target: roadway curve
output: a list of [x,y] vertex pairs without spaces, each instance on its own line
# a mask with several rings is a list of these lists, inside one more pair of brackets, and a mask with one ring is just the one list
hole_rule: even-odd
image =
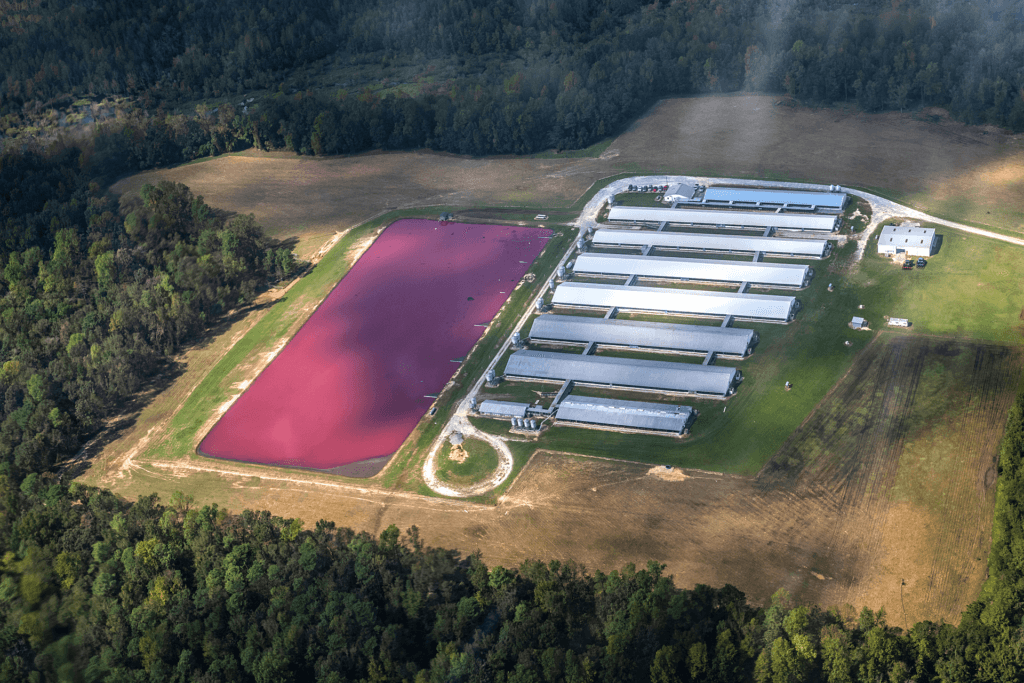
[[[483,494],[494,489],[506,480],[511,473],[513,466],[513,456],[505,440],[477,429],[468,420],[464,402],[433,444],[423,468],[424,481],[432,491],[442,495],[464,498]],[[485,441],[495,449],[499,457],[499,463],[493,474],[484,481],[468,487],[455,487],[441,481],[437,476],[436,468],[437,460],[441,447],[452,432],[459,432],[466,438],[475,438]]]
[[[423,478],[428,487],[438,494],[460,498],[480,495],[492,490],[505,481],[511,473],[513,465],[512,454],[504,439],[478,430],[468,420],[470,398],[476,395],[483,384],[487,370],[494,368],[511,341],[506,340],[434,443],[423,467]],[[468,438],[477,438],[485,441],[495,448],[499,456],[499,464],[493,475],[485,481],[467,488],[456,488],[441,482],[436,475],[436,458],[444,441],[451,433],[458,431]],[[743,179],[669,175],[633,176],[613,181],[597,192],[584,208],[573,225],[582,231],[600,227],[597,218],[600,208],[612,195],[626,191],[629,185],[689,183],[709,184],[725,184],[737,186],[766,186],[798,190],[830,191],[828,185]],[[1024,246],[1024,239],[1008,236],[930,215],[865,191],[843,187],[844,192],[863,198],[870,204],[872,212],[870,224],[856,238],[858,243],[856,261],[861,258],[872,234],[886,220],[896,217],[925,221],[945,226],[976,235]],[[575,251],[575,240],[548,277],[553,277],[559,265],[563,265]],[[531,302],[531,306],[525,311],[514,331],[520,331],[533,309],[535,302]],[[544,287],[538,298],[547,293]]]

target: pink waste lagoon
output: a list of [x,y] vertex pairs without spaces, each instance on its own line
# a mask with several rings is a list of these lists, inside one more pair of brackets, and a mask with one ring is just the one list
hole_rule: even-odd
[[545,245],[551,230],[496,225],[444,224],[429,220],[402,219],[387,227],[285,347],[228,410],[199,445],[199,454],[231,460],[334,471],[364,477],[377,472],[403,443],[432,403],[430,395],[439,393],[457,369],[456,361],[466,356],[496,314]]

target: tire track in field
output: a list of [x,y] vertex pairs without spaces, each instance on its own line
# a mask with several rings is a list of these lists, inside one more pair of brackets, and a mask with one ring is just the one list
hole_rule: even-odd
[[804,463],[790,488],[824,500],[834,519],[823,541],[821,561],[825,566],[841,567],[835,588],[847,594],[855,589],[859,578],[881,555],[891,504],[889,493],[895,483],[924,364],[930,345],[919,341],[896,338],[884,341],[858,362],[859,367],[847,378],[846,383],[780,451],[781,455],[794,455]]
[[887,387],[887,393],[891,393],[891,409],[884,432],[879,433],[880,447],[878,456],[870,468],[863,471],[861,475],[868,479],[864,509],[870,524],[866,534],[867,543],[859,547],[860,564],[870,566],[884,557],[885,530],[893,503],[889,494],[895,483],[909,428],[908,422],[914,408],[923,367],[930,348],[925,345],[902,348],[900,355],[906,361],[899,364],[898,380]]
[[[875,555],[880,529],[885,523],[888,511],[887,501],[879,497],[878,490],[887,491],[895,477],[901,446],[892,444],[892,436],[902,432],[902,418],[911,400],[912,388],[907,386],[908,377],[905,369],[908,352],[904,344],[890,344],[876,366],[877,383],[873,392],[863,392],[860,398],[873,408],[862,430],[845,444],[835,467],[831,471],[811,474],[825,475],[824,479],[842,496],[844,513],[833,526],[826,562],[841,562],[852,569],[843,580],[842,587],[848,591],[853,589],[860,568]],[[841,536],[849,535],[851,523],[856,524],[855,533],[863,542],[840,543]],[[845,560],[837,555],[844,550],[848,553]]]
[[[940,543],[936,545],[929,573],[929,585],[943,593],[949,591],[963,563],[962,558],[958,561],[954,548],[960,548],[965,526],[971,520],[965,519],[968,513],[962,496],[957,495],[963,487],[956,485],[962,483],[964,471],[977,463],[970,457],[956,458],[959,465],[948,479],[944,488],[942,509],[953,513],[952,534],[946,534]],[[972,380],[969,386],[969,393],[964,403],[964,409],[960,412],[954,453],[968,456],[977,444],[984,426],[978,424],[978,412],[988,406],[979,406],[979,403],[987,403],[985,393],[989,383],[979,379],[978,375],[985,365],[985,350],[980,347],[976,350],[972,371]],[[952,492],[956,499],[949,498]],[[949,605],[943,604],[943,609]]]
[[[985,546],[991,523],[986,504],[988,494],[984,484],[985,473],[997,449],[1003,428],[1002,419],[1010,407],[1020,367],[1020,359],[1006,348],[981,346],[976,349],[968,398],[957,422],[957,436],[953,451],[957,467],[946,482],[942,504],[943,512],[949,514],[948,532],[934,545],[928,574],[930,587],[944,597],[936,606],[953,617],[972,596],[965,595],[966,584],[978,552],[986,552]],[[976,536],[976,530],[986,529]]]

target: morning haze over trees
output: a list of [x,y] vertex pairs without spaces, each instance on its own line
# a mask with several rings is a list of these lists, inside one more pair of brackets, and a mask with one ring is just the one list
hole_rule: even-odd
[[[131,121],[108,126],[97,142],[97,153],[123,159],[130,169],[166,164],[245,146],[319,154],[422,147],[467,154],[521,153],[586,146],[614,132],[662,96],[749,90],[787,93],[810,104],[854,103],[867,111],[936,105],[965,121],[1024,130],[1023,12],[1014,0],[977,3],[876,0],[847,2],[735,0],[642,3],[634,0],[454,0],[342,2],[134,3],[111,0],[97,3],[8,3],[0,43],[0,131],[27,123],[48,107],[70,104],[75,97],[118,95],[133,97],[142,109]],[[409,87],[383,95],[364,85],[324,83],[316,75],[351,66],[422,65],[429,61],[445,75],[434,79],[426,66]],[[178,107],[204,98],[229,103],[211,118],[174,115]],[[243,94],[272,91],[245,114],[238,105]]]
[[[0,4],[0,134],[30,133],[50,108],[67,107],[80,98],[127,97],[135,108],[76,144],[8,145],[0,165],[0,681],[506,681],[552,683],[643,681],[1024,681],[1024,398],[1012,408],[1002,449],[989,581],[957,625],[904,624],[899,615],[851,614],[792,604],[782,592],[766,608],[755,608],[733,587],[678,590],[657,564],[605,574],[538,560],[510,570],[421,545],[415,530],[388,529],[377,539],[321,522],[313,529],[263,513],[232,514],[176,495],[165,508],[151,495],[131,504],[105,491],[61,481],[60,465],[176,354],[237,308],[297,269],[289,249],[267,238],[251,216],[225,216],[182,185],[163,183],[119,202],[104,190],[117,175],[252,146],[319,155],[422,147],[467,154],[520,153],[583,147],[618,132],[660,97],[751,90],[787,94],[812,104],[850,103],[869,111],[941,105],[961,120],[1024,130],[1024,15],[1018,2],[634,2],[630,0],[452,0],[340,2],[26,2]],[[320,83],[316,74],[349,67],[378,68],[429,63],[445,74],[382,95],[373,88]],[[242,95],[263,92],[246,112],[238,103]]]

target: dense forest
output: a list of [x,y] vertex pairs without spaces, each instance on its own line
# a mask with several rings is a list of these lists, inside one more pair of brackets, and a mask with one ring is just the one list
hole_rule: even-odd
[[210,324],[229,309],[248,303],[270,282],[288,275],[296,268],[290,250],[270,242],[251,216],[221,217],[184,186],[167,183],[144,187],[139,196],[118,204],[102,192],[78,149],[72,148],[46,155],[8,153],[0,157],[0,446],[0,469],[17,481],[29,473],[43,471],[79,447],[82,437],[99,429],[102,419],[118,409],[166,360],[202,334]]
[[980,600],[968,607],[959,626],[921,622],[904,632],[867,608],[855,615],[796,605],[780,590],[767,608],[753,608],[734,587],[677,589],[658,564],[592,575],[573,563],[529,561],[513,569],[486,566],[476,557],[423,546],[414,527],[403,538],[393,525],[376,538],[322,522],[305,531],[300,522],[247,511],[236,516],[214,506],[197,508],[188,496],[176,493],[164,507],[152,495],[129,504],[110,493],[31,473],[19,484],[0,474],[0,681],[247,681],[268,682],[307,681],[575,683],[799,682],[1011,682],[1024,680],[1024,575],[1024,395],[1013,406],[1001,453],[996,526],[989,581]]
[[[937,105],[966,121],[1024,130],[1024,42],[1024,10],[1014,0],[987,0],[969,3],[916,0],[831,1],[697,0],[646,3],[635,0],[451,0],[288,3],[270,0],[217,3],[97,1],[86,3],[30,1],[6,4],[0,23],[0,130],[30,122],[32,114],[82,96],[127,95],[141,104],[139,120],[107,124],[109,142],[126,147],[146,145],[147,153],[134,156],[136,167],[186,160],[243,145],[320,154],[417,147],[471,154],[512,153],[585,146],[619,130],[661,96],[746,90],[786,93],[808,103],[854,102],[866,111]],[[451,77],[433,81],[425,70],[412,89],[380,94],[376,89],[335,87],[317,76],[355,64],[424,64],[432,59],[452,67]],[[252,91],[271,91],[252,106],[233,106],[215,116],[166,116],[177,107],[202,98],[231,102]]]

